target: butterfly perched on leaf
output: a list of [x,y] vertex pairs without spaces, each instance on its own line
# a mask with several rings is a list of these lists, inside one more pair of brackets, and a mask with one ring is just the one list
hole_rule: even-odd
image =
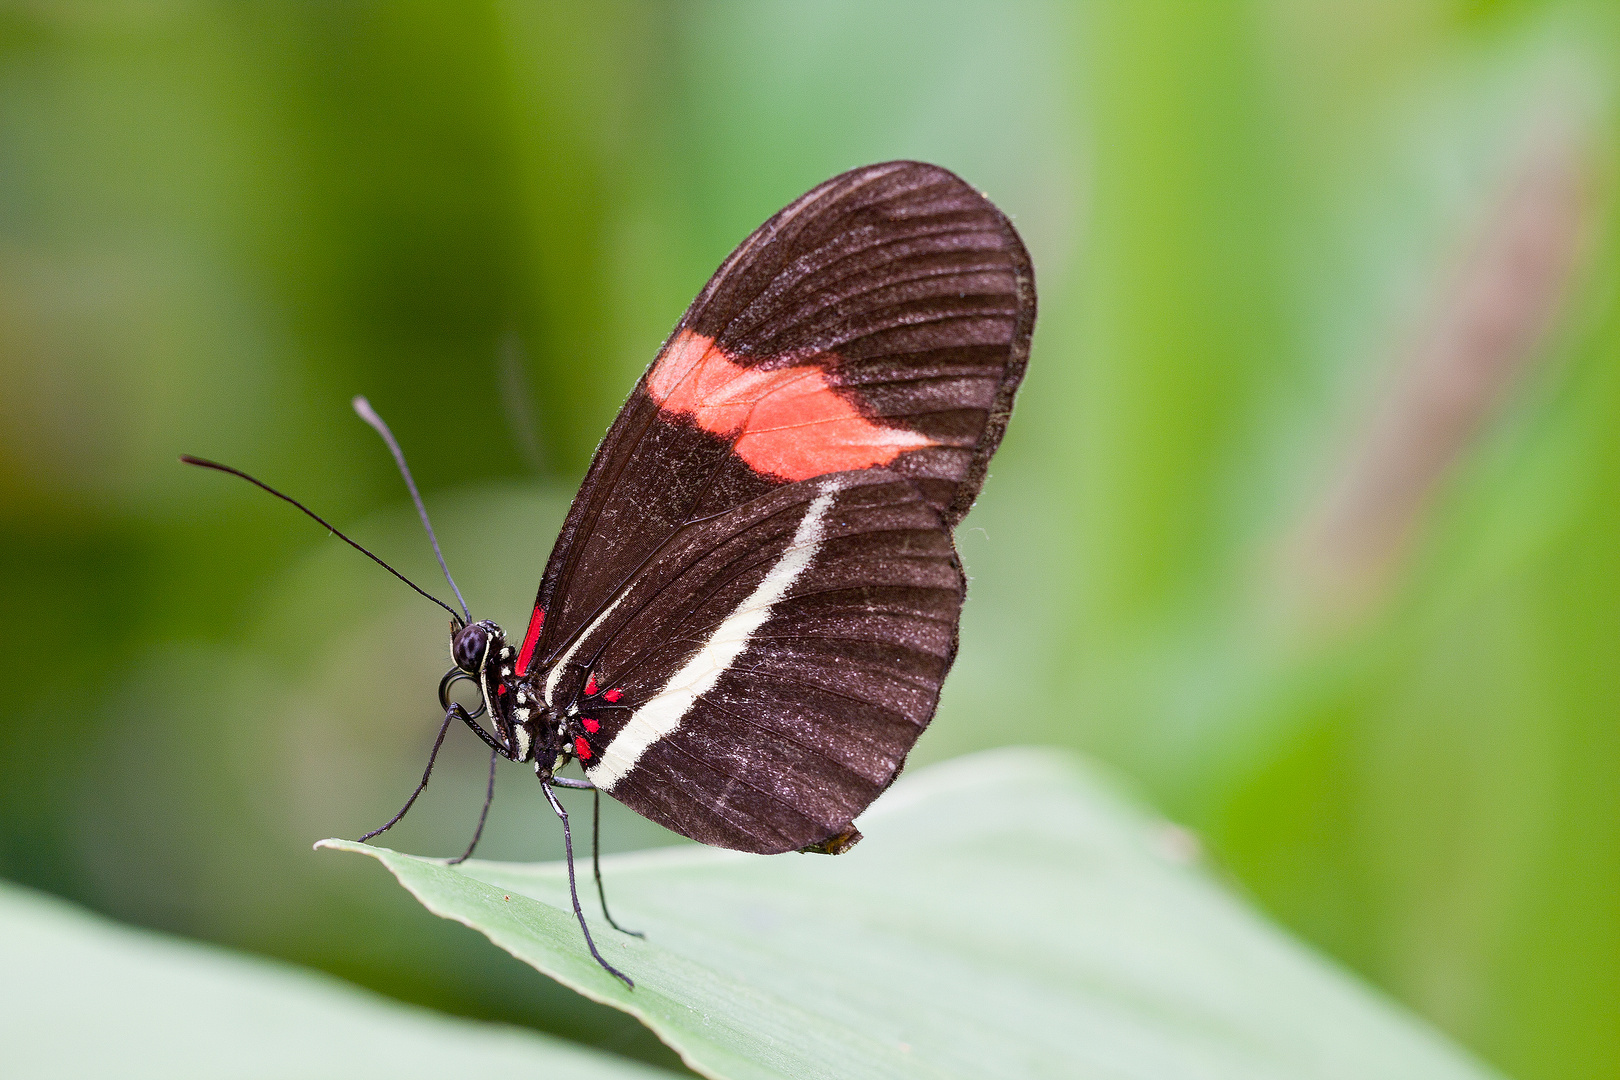
[[[893,781],[932,715],[956,652],[965,581],[951,531],[974,502],[1007,423],[1028,355],[1036,308],[1031,261],[1010,221],[978,191],[939,166],[902,161],[857,168],[816,186],[759,227],[721,264],[635,386],[597,451],[544,570],[530,622],[515,644],[497,625],[451,609],[453,667],[440,686],[446,729],[457,720],[477,731],[497,759],[531,762],[567,832],[552,786],[593,786],[667,828],[703,843],[757,853],[846,851],[860,837],[853,820]],[[455,680],[476,682],[483,704],[471,712],[447,697]],[[362,411],[404,461],[385,425],[361,402]],[[577,760],[586,783],[554,775]]]

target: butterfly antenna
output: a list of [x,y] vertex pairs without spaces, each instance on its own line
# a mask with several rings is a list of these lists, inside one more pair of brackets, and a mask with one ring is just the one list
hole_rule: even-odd
[[449,571],[424,505],[401,448],[388,426],[374,410],[364,396],[355,396],[352,405],[357,414],[378,432],[389,448],[404,479],[434,551],[437,561],[461,608],[464,616],[463,625],[470,621],[470,614],[461,593]]
[[234,468],[209,460],[182,454],[179,459],[184,463],[226,473],[240,478],[289,503],[326,528],[333,534],[381,566],[420,595],[441,606],[462,626],[466,622],[455,611],[442,601],[426,592],[382,559],[350,538],[326,520],[296,500],[252,476]]

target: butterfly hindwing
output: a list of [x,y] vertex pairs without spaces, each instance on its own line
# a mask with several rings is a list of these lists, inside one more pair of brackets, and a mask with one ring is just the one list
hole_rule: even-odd
[[815,844],[840,831],[890,782],[936,707],[941,682],[953,658],[964,580],[946,527],[910,477],[871,468],[788,485],[731,512],[682,529],[593,623],[541,684],[543,699],[556,708],[575,701],[589,732],[576,752],[593,783],[651,819],[708,844],[771,853]]

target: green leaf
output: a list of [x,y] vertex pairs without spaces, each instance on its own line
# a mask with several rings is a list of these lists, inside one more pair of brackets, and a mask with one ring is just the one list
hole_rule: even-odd
[[670,1074],[529,1031],[460,1020],[392,1002],[326,977],[276,963],[114,924],[55,899],[0,882],[0,1053],[6,1076],[19,1080],[38,1077],[221,1077],[443,1078],[457,1076],[543,1076],[550,1080],[649,1080]]
[[515,956],[580,992],[638,1016],[700,1073],[722,1078],[815,1077],[1280,1077],[1478,1078],[1489,1075],[1433,1033],[1282,935],[1191,866],[1195,845],[1187,834],[1134,808],[1080,760],[1062,753],[1018,749],[987,752],[928,769],[901,782],[862,819],[866,842],[840,858],[750,856],[704,848],[668,849],[604,861],[615,917],[648,935],[634,940],[606,927],[587,893],[593,928],[605,956],[637,981],[629,991],[591,961],[569,908],[564,867],[471,862],[461,867],[334,839],[323,845],[376,856],[432,911],[477,929]]

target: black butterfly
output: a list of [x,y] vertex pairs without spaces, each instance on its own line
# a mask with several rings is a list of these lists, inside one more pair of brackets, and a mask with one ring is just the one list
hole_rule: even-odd
[[[965,581],[951,530],[973,503],[1003,432],[1025,367],[1035,316],[1033,269],[1014,227],[988,200],[949,171],[925,163],[893,162],[851,170],[812,189],[762,225],[727,258],[681,320],[607,432],[560,532],[523,639],[515,648],[499,626],[451,609],[453,662],[439,689],[445,714],[434,755],[452,722],[464,722],[491,747],[491,794],[496,760],[530,762],[564,828],[573,891],[572,837],[552,786],[591,788],[698,842],[752,852],[845,852],[861,838],[853,820],[893,781],[934,710],[954,656]],[[456,680],[475,681],[484,703],[472,714],[448,698]],[[404,471],[404,458],[383,422],[358,398],[355,406],[385,437]],[[598,955],[574,892],[574,910],[597,962],[630,984]],[[554,775],[577,759],[587,782]]]

